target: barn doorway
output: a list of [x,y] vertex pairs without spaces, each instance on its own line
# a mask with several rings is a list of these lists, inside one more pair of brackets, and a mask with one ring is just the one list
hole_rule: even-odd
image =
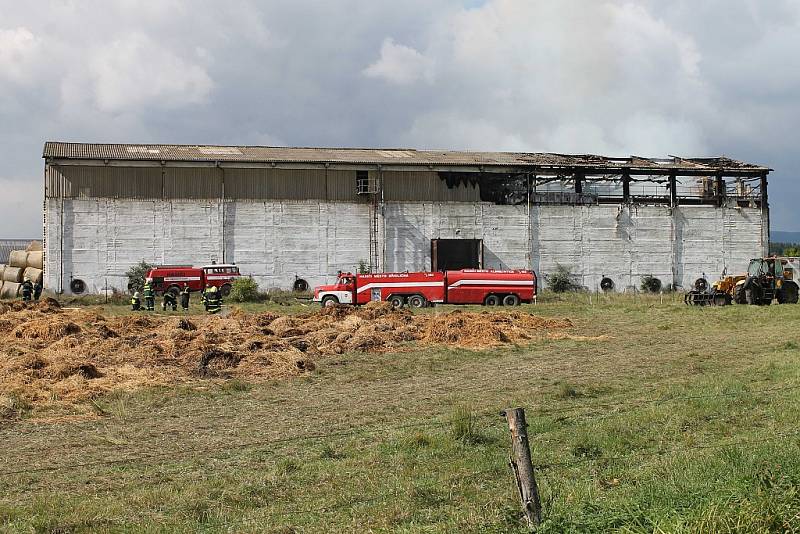
[[481,269],[483,266],[483,239],[433,239],[431,242],[432,271],[437,271],[467,269]]

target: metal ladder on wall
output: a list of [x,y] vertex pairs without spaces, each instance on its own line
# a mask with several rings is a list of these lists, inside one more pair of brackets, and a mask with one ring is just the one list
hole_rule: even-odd
[[381,208],[380,203],[380,193],[379,180],[378,176],[367,171],[357,171],[357,195],[370,195],[370,213],[369,236],[369,268],[370,272],[376,272],[379,268],[380,251],[379,250],[379,213]]

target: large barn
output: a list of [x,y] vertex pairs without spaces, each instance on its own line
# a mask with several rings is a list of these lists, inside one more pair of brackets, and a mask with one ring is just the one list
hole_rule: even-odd
[[377,271],[434,270],[448,268],[532,269],[541,274],[552,273],[558,264],[565,265],[581,284],[594,291],[606,276],[618,291],[637,286],[643,276],[652,275],[667,285],[687,287],[703,273],[711,277],[745,269],[749,258],[767,254],[769,225],[767,186],[769,168],[725,158],[615,158],[590,155],[325,148],[280,148],[249,146],[146,145],[47,142],[44,147],[45,169],[44,237],[46,287],[56,292],[89,293],[127,289],[126,271],[141,260],[156,264],[236,263],[244,274],[251,275],[263,289],[299,287],[327,282],[340,270],[356,270],[360,264]]

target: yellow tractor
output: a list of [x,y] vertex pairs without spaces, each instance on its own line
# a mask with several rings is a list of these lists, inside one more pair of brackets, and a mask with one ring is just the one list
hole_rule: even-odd
[[769,305],[775,299],[781,304],[798,302],[800,274],[800,258],[776,257],[751,259],[746,275],[725,276],[710,286],[705,278],[698,279],[695,283],[694,289],[686,294],[685,303],[692,305],[727,305],[732,303],[758,305]]

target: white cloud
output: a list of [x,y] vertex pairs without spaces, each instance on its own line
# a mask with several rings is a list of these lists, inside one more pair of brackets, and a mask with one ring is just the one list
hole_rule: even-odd
[[0,80],[5,79],[9,81],[20,83],[28,81],[35,67],[34,62],[38,46],[38,41],[35,36],[28,28],[19,27],[12,29],[0,29]]
[[107,47],[99,48],[90,59],[88,69],[96,104],[101,111],[114,113],[145,108],[156,109],[182,107],[203,102],[212,90],[213,81],[204,68],[190,59],[178,55],[141,33],[131,33],[116,40]]
[[382,79],[389,82],[402,85],[414,83],[421,80],[429,82],[433,80],[435,63],[413,48],[395,43],[393,39],[387,37],[382,44],[379,59],[364,70],[364,74],[369,77]]

